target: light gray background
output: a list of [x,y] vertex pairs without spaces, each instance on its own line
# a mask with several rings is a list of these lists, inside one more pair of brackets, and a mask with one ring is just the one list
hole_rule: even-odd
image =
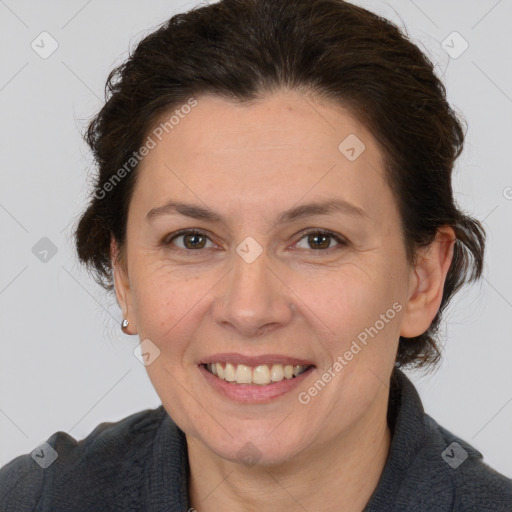
[[[128,50],[162,21],[199,3],[164,0],[141,1],[57,0],[38,2],[22,0],[0,0],[0,52],[1,163],[0,212],[1,239],[0,264],[0,322],[2,347],[0,361],[0,466],[21,453],[28,453],[59,429],[80,440],[102,421],[117,421],[132,413],[161,405],[142,364],[132,355],[139,338],[123,335],[119,328],[121,316],[114,298],[106,296],[76,261],[70,232],[84,205],[93,161],[80,135],[88,119],[101,108],[105,81],[109,71],[127,57]],[[415,0],[357,2],[407,27],[409,35],[429,54],[446,83],[450,101],[463,113],[469,125],[465,151],[459,160],[455,188],[459,203],[484,223],[489,236],[485,276],[481,283],[463,291],[452,304],[443,331],[448,340],[442,365],[434,375],[410,374],[419,389],[426,410],[443,425],[475,446],[493,467],[512,478],[512,325],[512,272],[511,267],[512,199],[512,176],[510,158],[512,127],[511,0]],[[48,31],[60,46],[48,59],[42,59],[30,46],[42,31]],[[455,30],[469,43],[469,48],[456,59],[449,57],[440,44]],[[45,264],[32,253],[33,246],[47,236],[58,250]]]

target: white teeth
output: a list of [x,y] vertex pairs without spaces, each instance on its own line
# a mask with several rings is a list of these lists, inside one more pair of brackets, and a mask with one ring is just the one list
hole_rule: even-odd
[[224,371],[224,380],[232,382],[235,381],[235,367],[230,363],[226,363]]
[[252,381],[252,373],[251,368],[245,365],[237,365],[236,371],[235,374],[235,381],[239,384],[250,384]]
[[290,379],[298,376],[308,368],[307,366],[274,364],[272,365],[259,365],[254,368],[246,365],[235,365],[231,363],[210,363],[206,365],[207,370],[221,379],[239,384],[252,384],[265,385],[285,379]]
[[278,382],[284,379],[284,372],[283,365],[279,364],[273,364],[271,370],[271,378],[272,382]]
[[261,365],[254,368],[252,375],[252,383],[257,384],[265,385],[270,383],[271,381],[270,375],[270,371],[267,365]]

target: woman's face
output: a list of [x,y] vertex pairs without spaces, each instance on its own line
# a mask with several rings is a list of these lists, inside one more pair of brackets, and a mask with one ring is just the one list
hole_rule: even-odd
[[[375,421],[385,421],[389,381],[411,291],[411,270],[407,263],[395,200],[385,180],[382,154],[371,134],[342,108],[291,92],[279,92],[247,107],[212,96],[198,96],[196,106],[169,129],[150,134],[156,144],[142,162],[127,217],[127,273],[116,270],[116,290],[132,332],[139,334],[147,360],[147,372],[167,412],[189,437],[200,441],[219,456],[234,461],[249,459],[265,464],[282,462],[340,439],[362,434]],[[227,379],[255,379],[259,384],[229,382],[207,371],[207,363],[220,363]],[[289,365],[309,369],[297,377],[289,380]],[[183,205],[155,210],[171,202]],[[199,231],[196,235],[178,231]]]

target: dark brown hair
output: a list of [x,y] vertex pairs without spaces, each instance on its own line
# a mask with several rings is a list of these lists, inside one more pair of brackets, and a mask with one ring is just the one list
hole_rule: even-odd
[[[173,17],[141,41],[125,62],[110,73],[105,88],[106,104],[90,123],[85,138],[93,152],[98,168],[90,203],[77,225],[75,239],[79,259],[93,274],[96,281],[108,291],[114,290],[109,241],[112,234],[120,248],[120,260],[124,258],[127,211],[137,174],[136,161],[131,160],[156,122],[173,109],[202,94],[214,94],[235,102],[247,102],[279,89],[292,89],[333,100],[349,109],[370,131],[381,145],[385,156],[387,177],[400,211],[404,241],[409,261],[414,264],[418,249],[430,245],[440,226],[451,225],[456,235],[453,260],[446,279],[441,306],[429,329],[415,338],[400,338],[397,365],[423,366],[437,362],[440,354],[437,337],[442,312],[455,292],[465,283],[479,278],[482,273],[485,233],[480,223],[462,212],[454,202],[451,179],[454,162],[463,149],[464,133],[460,122],[447,101],[444,86],[436,76],[431,62],[394,24],[364,9],[341,0],[223,0]],[[116,177],[129,160],[134,167],[114,183]]]

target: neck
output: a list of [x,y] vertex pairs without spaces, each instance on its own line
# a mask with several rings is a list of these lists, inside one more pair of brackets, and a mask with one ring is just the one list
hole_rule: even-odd
[[320,445],[314,447],[279,465],[247,467],[221,458],[212,453],[201,441],[187,436],[189,460],[191,470],[189,492],[192,507],[201,512],[208,512],[216,510],[229,510],[235,512],[261,511],[306,510],[339,511],[342,502],[344,512],[362,512],[377,485],[385,464],[391,441],[391,434],[386,422],[387,400],[383,400],[369,415],[363,418],[347,433],[339,434]]

